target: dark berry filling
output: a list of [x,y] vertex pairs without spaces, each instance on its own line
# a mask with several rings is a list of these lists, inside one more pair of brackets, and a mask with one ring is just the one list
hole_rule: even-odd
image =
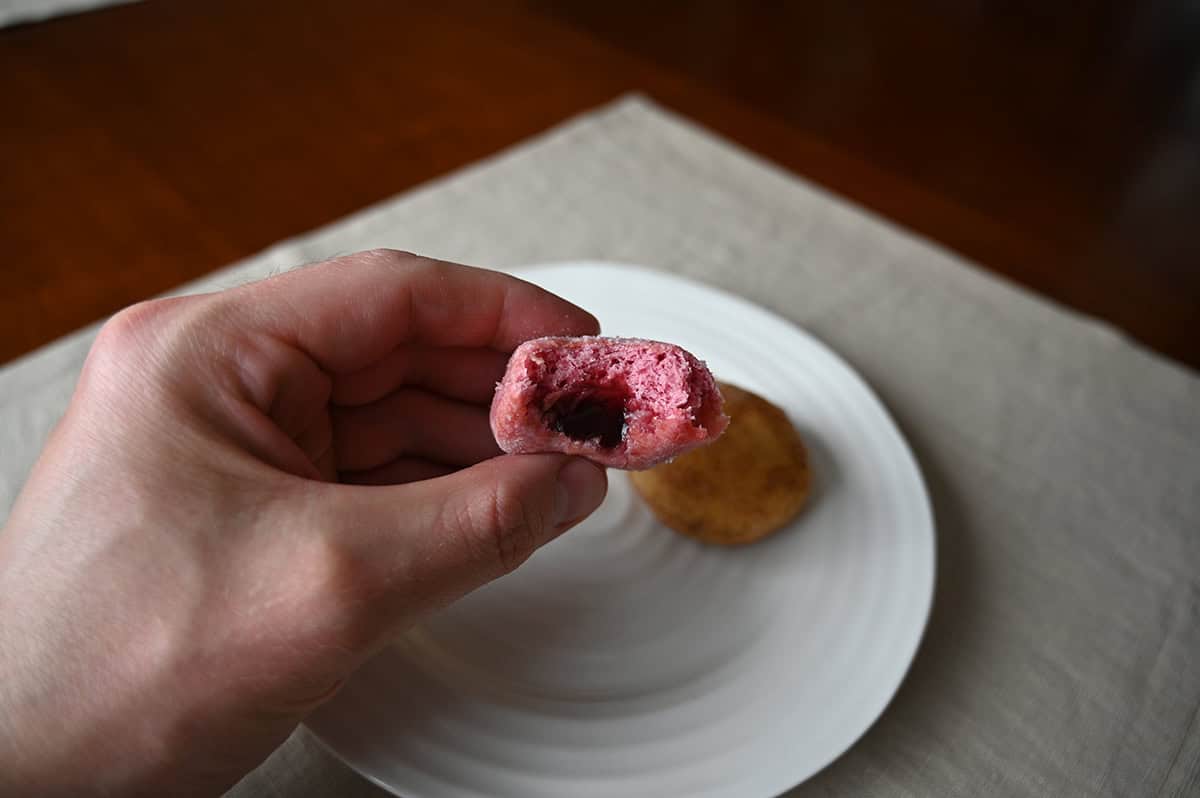
[[582,393],[562,396],[544,411],[544,418],[549,428],[576,441],[587,441],[596,440],[602,448],[614,448],[623,441],[625,430],[625,396],[609,393]]

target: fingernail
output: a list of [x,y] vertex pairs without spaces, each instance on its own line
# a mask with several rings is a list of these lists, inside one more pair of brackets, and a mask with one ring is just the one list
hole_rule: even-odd
[[607,472],[584,458],[571,458],[559,471],[557,479],[556,514],[560,525],[577,522],[595,510],[604,499],[607,487]]

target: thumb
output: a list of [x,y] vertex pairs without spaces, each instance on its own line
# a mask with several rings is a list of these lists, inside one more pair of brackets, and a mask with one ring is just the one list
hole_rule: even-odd
[[395,606],[391,613],[397,622],[454,600],[519,566],[537,549],[592,513],[603,501],[607,488],[606,471],[586,460],[559,454],[499,456],[449,475],[425,481],[385,487],[337,486],[331,523],[325,526],[345,554],[350,554],[363,587]]

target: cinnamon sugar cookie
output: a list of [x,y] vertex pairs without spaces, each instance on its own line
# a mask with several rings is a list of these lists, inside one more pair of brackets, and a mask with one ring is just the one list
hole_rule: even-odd
[[783,526],[795,517],[809,498],[810,476],[804,442],[783,411],[763,398],[733,385],[718,384],[725,400],[724,409],[730,420],[724,435],[710,445],[691,451],[670,462],[630,476],[631,481],[656,516],[670,528],[708,543],[727,545],[754,542]]

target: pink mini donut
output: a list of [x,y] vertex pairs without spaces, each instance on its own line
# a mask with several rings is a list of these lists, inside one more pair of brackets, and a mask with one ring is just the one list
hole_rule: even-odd
[[525,342],[514,351],[493,399],[490,418],[492,430],[501,449],[509,454],[555,452],[584,456],[599,464],[629,470],[644,470],[718,438],[728,425],[721,395],[706,365],[681,347],[661,342],[627,338],[585,337],[546,337]]

